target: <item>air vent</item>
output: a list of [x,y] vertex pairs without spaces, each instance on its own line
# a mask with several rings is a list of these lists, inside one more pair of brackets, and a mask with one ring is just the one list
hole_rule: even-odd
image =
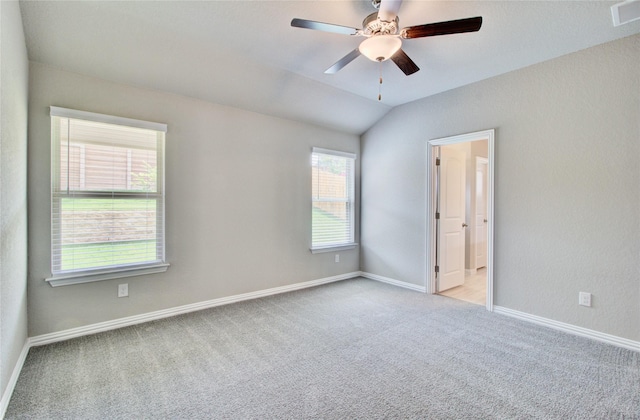
[[640,1],[636,0],[632,0],[619,3],[611,7],[613,22],[614,26],[618,26],[640,19]]

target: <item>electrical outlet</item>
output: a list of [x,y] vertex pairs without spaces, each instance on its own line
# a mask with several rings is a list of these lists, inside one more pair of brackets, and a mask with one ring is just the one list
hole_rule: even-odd
[[335,254],[335,262],[338,263],[340,262],[340,256],[339,254]]
[[591,307],[591,300],[592,296],[591,293],[585,292],[579,292],[579,305],[584,306]]
[[124,297],[128,297],[128,284],[119,284],[118,287],[118,296],[119,298]]

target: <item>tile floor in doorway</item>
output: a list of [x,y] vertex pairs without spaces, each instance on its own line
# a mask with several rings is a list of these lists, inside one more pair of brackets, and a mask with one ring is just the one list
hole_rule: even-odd
[[474,274],[469,274],[465,275],[465,282],[463,285],[455,287],[438,294],[445,296],[481,305],[486,305],[486,268],[481,268]]

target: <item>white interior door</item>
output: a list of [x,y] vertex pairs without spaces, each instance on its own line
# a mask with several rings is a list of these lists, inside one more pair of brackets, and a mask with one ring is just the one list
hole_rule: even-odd
[[479,157],[476,160],[476,176],[475,197],[476,203],[475,208],[476,212],[475,217],[475,221],[476,259],[476,268],[486,267],[487,263],[487,225],[488,221],[487,216],[487,171],[488,159]]
[[440,196],[439,200],[440,206],[440,227],[438,237],[438,247],[440,251],[438,281],[438,292],[446,290],[463,284],[465,271],[465,216],[466,154],[463,148],[458,145],[441,147],[440,164]]

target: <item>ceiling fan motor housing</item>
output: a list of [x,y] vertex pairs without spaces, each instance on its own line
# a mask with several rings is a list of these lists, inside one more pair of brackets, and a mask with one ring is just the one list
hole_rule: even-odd
[[399,24],[399,20],[397,15],[393,21],[389,22],[378,19],[378,12],[374,12],[366,17],[363,21],[362,25],[363,27],[362,32],[365,36],[388,35],[396,35],[398,32]]

